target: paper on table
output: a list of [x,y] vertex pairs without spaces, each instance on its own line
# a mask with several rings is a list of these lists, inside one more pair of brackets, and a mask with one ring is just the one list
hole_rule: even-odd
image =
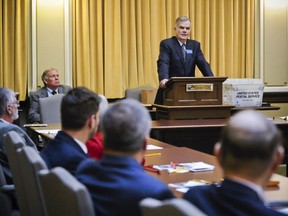
[[59,129],[56,129],[52,130],[37,130],[35,131],[41,134],[49,134],[53,136],[56,136],[57,132],[58,134]]
[[[185,170],[195,172],[212,171],[213,171],[215,167],[212,165],[202,162],[193,162],[189,163],[184,163],[174,164],[174,163],[167,165],[154,165],[153,168],[160,170],[166,170],[170,173],[176,172],[177,174],[177,169],[178,171],[180,167],[182,169],[180,170]],[[185,171],[181,171],[182,174]]]
[[157,145],[148,144],[146,148],[146,150],[155,150],[164,149],[162,147],[156,146]]
[[190,180],[186,182],[175,183],[171,183],[167,185],[174,188],[176,188],[176,190],[180,192],[185,193],[189,190],[189,188],[196,186],[206,185],[207,184],[211,184],[211,183],[204,180],[200,180],[194,179],[196,180]]

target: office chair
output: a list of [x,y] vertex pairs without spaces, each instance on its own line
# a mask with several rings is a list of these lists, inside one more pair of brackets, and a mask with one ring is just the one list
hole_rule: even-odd
[[6,179],[0,163],[0,165],[0,207],[0,215],[3,216],[12,216],[20,215],[20,212],[14,209],[17,204],[15,198],[14,199],[15,188],[13,184],[7,184]]
[[153,198],[144,198],[140,203],[141,213],[142,211],[143,216],[155,216],[159,215],[172,216],[204,216],[205,214],[199,209],[189,202],[183,199],[174,198],[172,199],[161,201],[157,200]]
[[45,202],[48,214],[48,216],[62,216],[66,215],[73,216],[93,216],[95,215],[92,201],[89,193],[85,186],[78,181],[75,177],[71,175],[68,171],[61,167],[57,167],[50,170],[41,170],[39,173],[40,183],[44,197]]
[[22,138],[14,131],[10,131],[5,135],[4,140],[4,145],[6,149],[8,159],[11,170],[16,191],[16,195],[21,214],[21,215],[26,216],[39,216],[46,215],[45,208],[43,204],[43,199],[40,191],[39,190],[39,182],[37,172],[42,169],[47,169],[45,162],[43,161],[38,152],[31,147],[30,146],[26,146]]
[[[155,94],[156,93],[156,89],[154,87],[148,86],[139,86],[139,87],[128,89],[125,90],[125,98],[132,98],[138,101],[142,102],[141,94],[142,90],[155,90]],[[154,101],[154,98],[153,99]]]
[[52,96],[43,98],[39,98],[39,103],[40,115],[41,123],[60,123],[61,121],[61,114],[60,110],[62,98],[63,98],[64,94],[57,94]]

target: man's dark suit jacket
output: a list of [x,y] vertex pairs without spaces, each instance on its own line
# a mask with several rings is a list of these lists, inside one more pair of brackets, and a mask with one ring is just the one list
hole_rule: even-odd
[[242,184],[229,180],[225,179],[219,186],[214,184],[206,186],[199,186],[193,187],[184,195],[184,199],[189,201],[199,208],[205,213],[210,216],[225,216],[231,215],[235,216],[240,215],[265,215],[269,216],[276,215],[285,215],[281,213],[268,208],[264,204],[264,203],[255,191],[248,187]]
[[[39,98],[43,98],[48,97],[48,91],[46,87],[42,87],[42,88],[38,90],[35,92],[31,93],[30,98],[30,106],[29,110],[28,119],[30,123],[40,123],[41,119],[40,119],[39,100]],[[61,84],[58,88],[58,94],[66,94],[71,88],[70,86],[62,85]]]
[[77,167],[84,159],[88,158],[88,154],[85,153],[79,145],[73,138],[63,131],[59,131],[53,140],[46,144],[45,145],[44,149],[40,152],[41,157],[43,158],[47,165],[50,169],[58,166],[62,167],[66,169],[73,175],[74,175]]
[[158,179],[144,171],[143,167],[134,159],[128,156],[104,155],[103,158],[98,161],[92,159],[88,159],[81,163],[77,169],[76,178],[86,186],[90,193],[94,206],[96,215],[109,216],[129,216],[131,215],[136,216],[141,214],[139,203],[142,199],[149,197],[160,200],[169,199],[174,197],[172,193],[166,185]]
[[[183,56],[182,49],[176,37],[174,37],[161,41],[160,46],[160,52],[159,57],[157,62],[158,70],[158,74],[159,82],[164,79],[168,79],[172,77],[195,77],[195,70],[196,64],[204,76],[213,76],[213,73],[208,62],[206,61],[198,41],[188,39],[186,43],[186,54],[185,61]],[[159,104],[163,104],[163,89],[159,88],[156,96],[155,103]]]

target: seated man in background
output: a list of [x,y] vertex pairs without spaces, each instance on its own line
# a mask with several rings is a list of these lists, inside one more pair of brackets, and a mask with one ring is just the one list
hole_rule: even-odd
[[88,188],[92,198],[96,215],[107,215],[111,216],[116,215],[141,215],[140,208],[138,203],[143,199],[149,197],[161,200],[174,197],[172,193],[164,183],[145,172],[141,164],[143,159],[150,132],[151,118],[146,108],[141,104],[135,100],[131,99],[125,99],[110,106],[106,111],[100,121],[100,125],[103,131],[104,141],[104,156],[98,161],[92,159],[88,159],[82,162],[77,169],[76,174],[76,178]]
[[3,137],[6,133],[10,131],[14,131],[18,133],[23,139],[27,146],[31,146],[37,150],[36,146],[32,140],[30,138],[25,132],[25,131],[18,126],[14,124],[13,123],[14,120],[18,119],[19,115],[18,114],[18,109],[19,103],[15,96],[15,94],[12,90],[8,88],[3,87],[1,88],[0,89],[0,162],[4,172],[6,179],[8,183],[12,183],[12,176],[11,172],[9,168],[8,161],[4,148]]
[[72,89],[63,97],[61,105],[61,119],[62,129],[57,133],[56,137],[47,144],[44,147],[40,154],[47,164],[48,168],[51,168],[59,166],[65,168],[74,176],[76,168],[81,161],[88,158],[87,149],[85,143],[87,140],[93,136],[98,126],[98,109],[100,100],[97,94],[83,87],[78,87],[73,89]]
[[55,94],[66,94],[71,88],[70,86],[62,85],[60,85],[59,73],[58,73],[57,69],[53,68],[48,68],[50,69],[45,70],[42,75],[41,77],[44,84],[44,87],[43,87],[35,92],[31,93],[30,98],[30,105],[28,117],[28,121],[31,123],[40,123],[41,121],[40,117],[39,102],[39,98],[42,98],[49,97]]
[[226,127],[223,131],[220,141],[215,147],[215,155],[223,169],[224,175],[224,181],[219,184],[214,184],[206,186],[199,186],[191,188],[184,196],[184,197],[203,211],[208,215],[282,215],[282,214],[266,207],[263,193],[263,189],[278,166],[282,162],[284,151],[280,134],[273,122],[266,119],[260,112],[248,110],[237,113],[233,116]]

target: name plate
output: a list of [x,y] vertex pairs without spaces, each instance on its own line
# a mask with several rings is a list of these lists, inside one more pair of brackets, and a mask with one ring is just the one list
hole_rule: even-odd
[[208,84],[204,83],[200,84],[202,83],[199,83],[195,84],[186,84],[186,92],[201,91],[213,91],[213,84]]

